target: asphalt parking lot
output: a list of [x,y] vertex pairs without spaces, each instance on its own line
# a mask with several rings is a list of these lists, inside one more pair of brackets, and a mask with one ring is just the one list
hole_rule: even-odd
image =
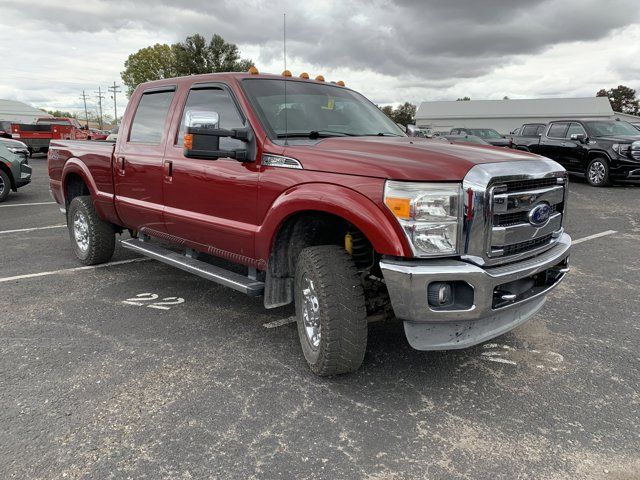
[[354,374],[331,379],[316,378],[309,370],[301,353],[294,324],[279,321],[292,316],[292,308],[264,311],[261,302],[153,261],[143,261],[118,247],[113,262],[125,262],[100,268],[77,269],[61,213],[49,197],[45,158],[33,158],[34,182],[0,205],[0,466],[1,478],[240,478],[356,478],[379,479],[432,478],[572,478],[640,479],[640,294],[640,185],[595,189],[576,179],[571,182],[567,229],[576,242],[571,258],[572,271],[536,317],[513,332],[470,350],[420,353],[409,348],[399,322],[372,324],[364,366]]

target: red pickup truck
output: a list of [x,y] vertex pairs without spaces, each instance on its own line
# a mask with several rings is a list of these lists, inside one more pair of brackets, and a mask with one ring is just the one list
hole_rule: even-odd
[[36,120],[36,124],[11,124],[11,137],[21,141],[28,146],[30,153],[39,152],[47,152],[49,147],[50,141],[56,139],[83,140],[90,139],[90,135],[82,128],[77,119],[73,118],[59,117],[53,118],[43,117]]
[[114,251],[116,233],[130,232],[121,246],[253,296],[263,296],[266,309],[294,303],[302,352],[315,374],[330,375],[354,371],[361,365],[366,350],[368,322],[391,313],[403,321],[407,339],[414,348],[422,350],[461,349],[495,337],[523,323],[541,308],[548,294],[566,275],[571,241],[563,228],[568,185],[566,171],[554,161],[532,154],[499,148],[449,144],[409,137],[368,100],[349,88],[317,78],[254,74],[211,74],[156,81],[140,85],[131,97],[116,143],[53,141],[48,155],[51,192],[66,214],[73,250],[84,265],[108,262]]

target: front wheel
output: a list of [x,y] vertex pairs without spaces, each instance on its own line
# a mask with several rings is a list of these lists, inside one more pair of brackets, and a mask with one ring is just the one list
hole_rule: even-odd
[[90,196],[79,196],[72,200],[69,207],[67,222],[73,249],[76,256],[84,265],[94,265],[107,262],[113,255],[115,248],[115,231],[111,224],[102,220],[96,212]]
[[326,245],[306,248],[299,255],[295,276],[295,303],[299,338],[305,358],[313,372],[321,376],[328,376],[351,372],[359,368],[364,358],[367,340],[367,318],[364,292],[362,284],[353,261],[347,252],[339,246]]
[[11,188],[10,178],[4,171],[0,170],[0,202],[3,202],[8,196],[10,192]]
[[609,170],[609,166],[606,160],[602,158],[596,158],[590,161],[587,170],[587,180],[590,185],[596,187],[602,187],[610,185]]

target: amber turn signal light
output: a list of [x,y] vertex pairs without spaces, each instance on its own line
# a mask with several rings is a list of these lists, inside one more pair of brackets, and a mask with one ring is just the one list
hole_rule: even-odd
[[183,145],[185,149],[190,150],[194,149],[193,148],[193,134],[185,134],[184,137]]
[[406,198],[387,197],[384,202],[397,218],[410,219],[410,199]]

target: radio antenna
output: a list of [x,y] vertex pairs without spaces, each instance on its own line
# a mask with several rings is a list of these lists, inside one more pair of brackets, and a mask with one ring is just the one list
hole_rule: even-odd
[[[288,112],[287,97],[287,78],[285,75],[284,80],[284,102],[285,124],[285,146],[288,146],[288,120],[287,116]],[[283,73],[287,70],[287,66],[286,59],[287,61],[286,52],[286,12],[283,15],[283,51],[284,69]]]

